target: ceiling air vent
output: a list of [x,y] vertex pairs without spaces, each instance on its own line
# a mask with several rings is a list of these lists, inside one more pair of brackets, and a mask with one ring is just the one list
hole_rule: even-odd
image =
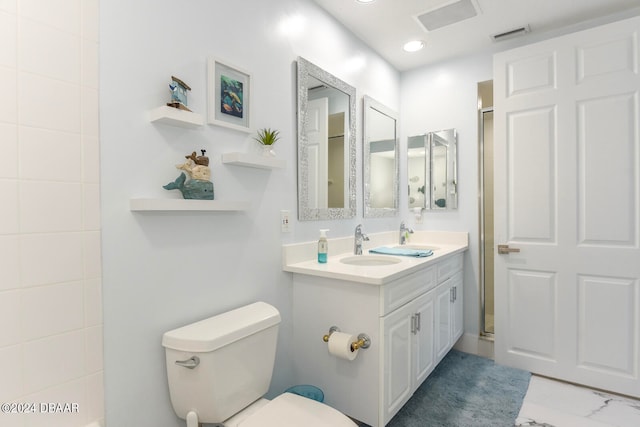
[[474,5],[475,0],[458,0],[453,2],[450,2],[444,6],[423,13],[414,17],[422,26],[427,31],[431,31],[477,16],[479,8]]
[[491,39],[495,42],[504,40],[523,35],[531,31],[529,25],[526,25],[521,27],[516,28],[496,34],[490,35]]

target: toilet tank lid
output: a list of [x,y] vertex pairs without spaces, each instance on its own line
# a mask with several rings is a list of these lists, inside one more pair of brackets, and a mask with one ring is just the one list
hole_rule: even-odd
[[209,352],[280,323],[281,318],[279,312],[275,307],[263,302],[257,302],[166,332],[163,336],[162,343],[164,347],[176,350],[190,352]]

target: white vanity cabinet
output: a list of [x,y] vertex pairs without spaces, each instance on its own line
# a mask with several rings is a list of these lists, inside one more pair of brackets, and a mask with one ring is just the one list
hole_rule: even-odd
[[[462,333],[462,280],[463,252],[457,252],[424,263],[423,267],[381,285],[294,273],[293,306],[294,374],[296,383],[317,385],[325,392],[325,402],[346,414],[374,427],[385,426],[434,369],[438,362],[449,350]],[[338,326],[342,332],[354,334],[365,333],[372,339],[370,348],[360,350],[355,360],[349,361],[329,354],[327,345],[322,339],[331,326]]]
[[463,300],[462,257],[460,255],[449,258],[438,265],[438,286],[435,297],[435,335],[436,361],[439,362],[461,336],[463,332]]
[[409,399],[420,384],[424,381],[435,366],[434,349],[434,292],[427,292],[404,306],[381,318],[383,365],[383,374],[381,392],[382,411],[380,415],[385,425]]

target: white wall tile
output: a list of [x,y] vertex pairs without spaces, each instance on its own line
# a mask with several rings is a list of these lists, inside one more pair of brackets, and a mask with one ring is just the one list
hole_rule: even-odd
[[17,49],[17,16],[0,11],[0,65],[11,67],[16,67]]
[[4,85],[2,96],[3,100],[0,104],[0,122],[17,123],[17,72],[16,68],[0,66],[0,80]]
[[99,88],[99,46],[97,42],[90,40],[82,39],[81,44],[82,53],[81,60],[81,85],[97,89]]
[[99,103],[98,90],[93,88],[86,87],[81,90],[81,99],[82,105],[81,114],[82,112],[81,124],[82,134],[88,136],[99,137]]
[[97,326],[85,329],[86,362],[86,372],[87,374],[99,372],[103,370],[103,339],[102,326]]
[[87,423],[87,406],[85,380],[75,380],[26,396],[24,400],[30,402],[44,403],[77,404],[77,412],[58,413],[44,412],[30,415],[26,420],[26,427],[84,427]]
[[100,213],[100,189],[98,184],[83,184],[83,226],[84,230],[99,230],[101,218]]
[[19,242],[20,240],[18,235],[0,235],[0,291],[18,288],[20,284],[19,267]]
[[99,0],[82,0],[82,37],[89,40],[99,41]]
[[84,302],[83,282],[68,283],[33,287],[22,290],[22,297],[21,304],[23,340],[31,340],[82,328],[84,323],[83,300]]
[[20,146],[20,177],[24,179],[80,182],[82,174],[82,160],[81,139],[79,134],[70,133],[22,126],[19,130]]
[[13,124],[0,123],[0,178],[17,178],[18,174],[18,151],[17,126]]
[[[100,247],[99,86],[99,0],[0,0],[0,80],[4,85],[0,114],[0,262],[0,400],[68,402],[78,402],[82,413],[25,417],[15,414],[0,414],[0,426],[23,427],[81,427],[94,420],[104,418],[101,272]],[[84,271],[94,277],[83,281]],[[82,230],[92,230],[84,237]]]
[[44,232],[77,231],[82,230],[82,186],[78,183],[46,182],[41,181],[22,181],[20,185],[20,226],[22,232]]
[[5,11],[9,13],[15,14],[17,11],[17,0],[0,0],[0,10]]
[[0,179],[0,199],[3,203],[0,203],[0,235],[16,233],[19,231],[18,210],[18,180]]
[[89,279],[85,281],[84,290],[84,323],[85,327],[97,326],[103,324],[102,311],[102,287],[100,278],[96,278],[94,279]]
[[21,290],[15,290],[11,291],[0,291],[0,347],[3,347],[21,343],[20,312],[20,306]]
[[0,348],[0,378],[2,378],[2,387],[0,387],[0,402],[5,402],[14,400],[24,394],[23,380],[23,369],[24,365],[22,357],[22,345],[16,345],[14,346]]
[[21,427],[26,427],[26,418],[28,414],[3,413],[0,413],[0,426]]
[[83,169],[83,182],[88,183],[100,183],[100,157],[99,138],[97,137],[82,135],[83,155],[82,161]]
[[29,368],[24,371],[25,393],[33,393],[54,385],[79,378],[85,373],[84,350],[84,332],[80,330],[24,343],[24,366]]
[[75,84],[80,84],[80,35],[74,35],[28,19],[21,19],[20,24],[20,70],[38,74]]
[[19,84],[20,124],[31,126],[76,133],[80,133],[80,90],[79,86],[34,74],[24,72],[20,74]]
[[83,233],[84,243],[83,254],[84,252],[84,277],[89,279],[94,278],[101,277],[101,239],[100,232],[97,231],[93,232],[87,232]]
[[67,31],[78,35],[80,31],[80,0],[20,0],[20,12],[22,16],[56,27],[58,29]]
[[88,420],[93,421],[102,419],[104,416],[104,389],[103,372],[100,372],[86,377],[87,401],[86,399]]
[[81,233],[57,233],[53,234],[26,234],[20,236],[20,273],[23,286],[31,286],[56,283],[77,281],[82,279],[83,259],[83,241]]

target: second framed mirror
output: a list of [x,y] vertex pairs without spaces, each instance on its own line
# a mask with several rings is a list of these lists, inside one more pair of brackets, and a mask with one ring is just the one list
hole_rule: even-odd
[[399,174],[399,151],[397,133],[397,113],[369,96],[363,96],[363,175],[364,217],[383,217],[396,216],[398,212]]

